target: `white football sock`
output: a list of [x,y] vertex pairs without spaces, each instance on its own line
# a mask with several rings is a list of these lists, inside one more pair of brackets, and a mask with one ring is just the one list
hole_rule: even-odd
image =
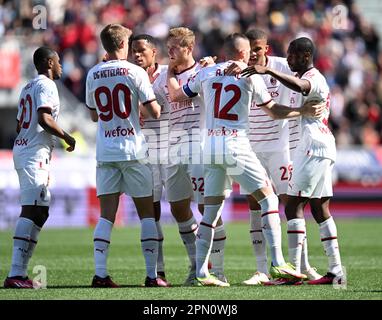
[[164,262],[163,247],[163,243],[164,239],[163,232],[161,226],[160,221],[156,221],[156,225],[158,234],[158,253],[157,268],[157,272],[164,272]]
[[342,275],[343,272],[341,262],[338,242],[337,237],[337,230],[336,225],[332,217],[319,224],[320,230],[320,235],[322,243],[324,247],[325,252],[328,257],[329,263],[329,272],[337,276]]
[[308,250],[307,239],[307,235],[306,233],[304,240],[303,249],[302,247],[301,263],[301,267],[302,273],[311,269],[311,268],[308,257]]
[[279,203],[278,198],[275,194],[272,194],[258,202],[261,206],[262,220],[262,226],[263,234],[269,246],[273,265],[276,266],[280,266],[286,264],[283,256],[281,243],[282,237],[280,220],[278,206]]
[[301,265],[302,251],[304,243],[306,233],[305,220],[296,218],[297,219],[292,219],[287,222],[288,229],[287,234],[288,232],[288,245],[289,259],[291,263],[295,266],[298,273],[301,273]]
[[9,273],[9,277],[20,276],[24,276],[24,261],[26,258],[28,251],[30,237],[34,223],[32,220],[23,217],[19,217],[16,224],[13,240],[13,253],[12,258],[11,269]]
[[104,218],[100,217],[98,222],[94,231],[94,251],[95,273],[96,275],[102,278],[108,276],[107,267],[107,260],[109,249],[111,234],[113,226],[112,222]]
[[30,237],[29,245],[27,251],[27,253],[23,262],[23,276],[26,277],[27,275],[28,264],[31,257],[32,257],[33,253],[38,241],[38,237],[41,230],[41,228],[34,224],[31,232]]
[[224,225],[217,226],[214,230],[214,235],[213,242],[209,259],[212,265],[211,272],[217,275],[220,274],[224,274],[224,251],[226,239],[226,234],[225,230]]
[[198,229],[198,225],[194,217],[193,217],[188,220],[183,222],[178,222],[178,226],[180,235],[183,242],[186,248],[187,253],[191,264],[191,270],[195,270],[196,266],[195,257],[196,259],[196,243],[195,245],[196,238],[196,234]]
[[141,243],[142,251],[144,256],[146,268],[146,273],[149,278],[153,279],[157,278],[157,272],[156,268],[158,256],[158,235],[156,223],[154,218],[145,218],[141,220]]
[[267,250],[266,245],[266,240],[263,234],[262,229],[262,225],[261,210],[250,210],[250,235],[253,248],[257,263],[257,270],[263,273],[268,274]]
[[210,255],[210,251],[212,246],[214,234],[214,229],[219,218],[223,207],[223,203],[218,205],[205,205],[203,217],[198,230],[196,244],[196,275],[201,278],[209,276],[208,265],[208,260]]

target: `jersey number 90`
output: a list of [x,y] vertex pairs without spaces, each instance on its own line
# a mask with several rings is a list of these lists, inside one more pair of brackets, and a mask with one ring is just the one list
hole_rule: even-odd
[[[95,91],[95,101],[98,108],[100,112],[99,117],[102,121],[108,122],[108,121],[112,120],[114,114],[118,117],[122,119],[128,118],[131,112],[131,91],[126,85],[119,83],[111,90],[105,86],[98,87]],[[121,110],[120,103],[120,95],[122,98],[124,103],[125,109],[124,111]],[[104,95],[107,101],[103,103],[101,100],[101,95]]]

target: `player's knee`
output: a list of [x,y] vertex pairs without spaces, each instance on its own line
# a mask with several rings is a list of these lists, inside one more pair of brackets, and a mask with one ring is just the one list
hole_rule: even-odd
[[43,227],[49,216],[49,207],[44,207],[40,206],[36,211],[36,215],[35,215],[33,220],[36,225],[41,228]]
[[261,207],[261,211],[264,212],[274,211],[278,211],[279,201],[277,196],[273,193],[262,199],[263,200],[258,201]]

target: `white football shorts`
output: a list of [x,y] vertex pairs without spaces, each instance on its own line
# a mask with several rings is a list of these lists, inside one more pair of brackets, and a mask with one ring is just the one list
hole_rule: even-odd
[[186,199],[190,198],[199,204],[204,204],[204,189],[203,164],[181,164],[168,164],[166,167],[166,186],[167,200],[170,202],[175,202]]
[[330,159],[314,156],[310,156],[296,152],[293,162],[293,168],[294,168],[289,185],[287,195],[306,197],[309,198],[316,198],[331,197],[333,196],[332,177],[332,170],[335,163]]
[[[287,193],[290,174],[293,168],[292,163],[290,159],[289,150],[286,150],[282,152],[256,152],[256,157],[257,157],[271,179],[275,192],[278,195]],[[240,194],[248,195],[250,193],[241,187],[240,188]]]
[[25,205],[50,206],[50,192],[48,188],[49,178],[49,160],[46,159],[46,161],[42,161],[34,164],[29,162],[28,166],[24,168],[16,169],[18,175],[20,187],[20,202],[22,206]]
[[163,164],[153,164],[151,165],[153,176],[153,201],[156,202],[160,201],[162,197],[162,195],[166,180],[166,172],[165,165]]
[[264,187],[270,187],[271,183],[264,168],[263,167],[253,151],[249,151],[249,152],[237,154],[233,153],[217,156],[216,155],[210,164],[204,164],[205,190],[205,197],[210,196],[226,196],[225,190],[227,185],[232,185],[232,181],[239,183],[241,187],[247,190],[251,193]]
[[153,192],[153,178],[151,166],[148,164],[144,164],[136,160],[131,161],[105,162],[97,162],[96,175],[96,182],[97,196],[122,192],[132,197],[136,198],[152,196]]

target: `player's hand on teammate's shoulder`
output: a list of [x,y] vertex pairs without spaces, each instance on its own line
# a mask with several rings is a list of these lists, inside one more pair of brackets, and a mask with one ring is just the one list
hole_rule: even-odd
[[302,115],[309,117],[319,118],[325,110],[326,106],[326,102],[325,101],[313,100],[309,100],[304,103],[302,107]]
[[66,151],[70,152],[74,151],[75,147],[76,141],[72,136],[65,132],[64,141],[70,146],[66,148]]
[[153,83],[155,80],[159,75],[159,74],[158,72],[155,76],[156,66],[154,65],[150,66],[146,69],[147,73],[149,77],[150,83]]
[[243,70],[241,74],[243,75],[241,76],[246,76],[248,77],[254,74],[266,74],[268,70],[269,69],[265,66],[257,65],[252,65]]
[[217,60],[217,56],[206,56],[204,57],[199,60],[199,65],[200,63],[201,67],[205,67],[209,66],[214,65],[216,60]]
[[236,76],[238,75],[244,70],[248,67],[244,62],[234,61],[224,70],[224,74],[227,76]]

